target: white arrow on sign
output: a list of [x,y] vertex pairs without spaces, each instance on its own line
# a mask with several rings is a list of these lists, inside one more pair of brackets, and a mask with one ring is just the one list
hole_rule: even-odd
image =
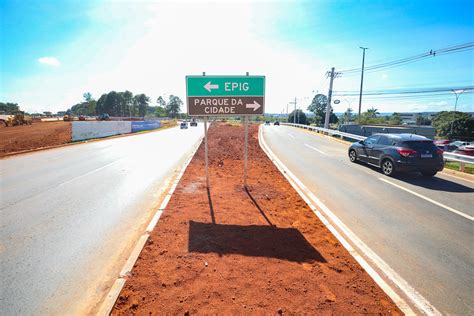
[[208,92],[211,92],[212,89],[217,89],[220,87],[216,84],[211,84],[211,81],[210,81],[204,85],[204,87],[207,91],[208,89]]
[[254,101],[253,103],[247,104],[246,103],[246,108],[253,108],[253,111],[255,111],[261,107],[261,106],[258,102]]

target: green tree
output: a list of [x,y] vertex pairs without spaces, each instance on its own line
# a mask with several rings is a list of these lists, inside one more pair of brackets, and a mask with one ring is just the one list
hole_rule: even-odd
[[424,116],[420,114],[416,116],[416,125],[421,125],[419,126],[427,125],[431,125],[431,120]]
[[20,110],[20,109],[17,103],[5,102],[7,103],[0,102],[0,112],[4,112],[6,114],[13,114],[18,111]]
[[92,95],[90,92],[87,92],[83,94],[83,97],[86,102],[89,102],[93,100]]
[[[296,124],[302,124],[307,125],[308,123],[307,117],[303,111],[299,109],[295,110],[297,111],[292,111],[289,115],[288,122],[290,123],[294,123],[296,120]],[[296,119],[295,117],[296,115]]]
[[181,110],[181,106],[184,104],[178,96],[170,95],[169,101],[167,105],[166,106],[166,112],[169,117],[176,118]]
[[95,114],[98,115],[105,113],[104,111],[105,107],[105,101],[107,97],[108,94],[102,94],[100,98],[97,101],[96,105],[96,109]]
[[[435,115],[432,120],[432,123],[436,130],[437,135],[440,137],[457,138],[470,140],[474,139],[474,118],[470,115],[466,113],[462,112],[446,111],[442,111]],[[453,131],[451,134],[451,124],[453,127]]]
[[395,113],[392,114],[389,119],[389,124],[395,125],[399,125],[402,124],[402,120],[400,114],[395,112]]
[[126,91],[121,93],[122,99],[122,105],[124,116],[132,116],[133,97],[133,93],[127,90]]
[[347,109],[344,113],[342,117],[342,121],[343,123],[347,123],[352,121],[354,117],[352,108],[347,108]]
[[158,97],[156,103],[157,101],[158,106],[163,108],[166,107],[166,101],[161,97],[163,96],[160,96]]
[[134,101],[135,101],[138,108],[138,116],[142,117],[146,116],[148,108],[148,105],[150,101],[150,98],[144,94],[139,94],[134,96]]
[[372,107],[366,111],[367,115],[367,117],[371,118],[375,118],[380,114],[376,108]]
[[[316,94],[307,109],[315,114],[315,116],[319,116],[322,120],[322,124],[324,124],[326,115],[326,111],[328,100],[326,96],[322,94]],[[339,122],[337,117],[333,112],[332,106],[331,108],[329,120],[329,123],[335,123]]]

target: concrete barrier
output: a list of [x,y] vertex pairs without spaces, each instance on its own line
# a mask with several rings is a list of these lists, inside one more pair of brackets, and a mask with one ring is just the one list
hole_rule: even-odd
[[131,121],[74,121],[72,124],[72,141],[76,141],[96,138],[100,138],[114,135],[131,133]]
[[161,127],[161,122],[159,121],[132,121],[131,124],[131,131],[132,133],[142,131],[157,129],[157,128]]

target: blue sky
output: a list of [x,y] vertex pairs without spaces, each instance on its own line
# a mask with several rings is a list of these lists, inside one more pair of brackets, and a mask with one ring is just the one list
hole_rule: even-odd
[[[184,76],[205,71],[209,74],[243,74],[247,72],[267,76],[266,112],[282,112],[292,98],[297,97],[300,107],[305,108],[316,91],[327,94],[328,82],[323,75],[333,66],[336,70],[361,67],[361,51],[358,46],[368,47],[366,65],[394,60],[436,49],[474,41],[474,5],[472,1],[252,1],[211,3],[203,1],[186,2],[140,1],[19,1],[1,0],[0,37],[1,56],[0,102],[15,102],[28,111],[64,110],[80,101],[84,92],[89,91],[97,98],[104,92],[128,89],[135,93],[145,93],[155,100],[160,95],[175,94],[185,99]],[[465,52],[432,58],[399,67],[366,74],[364,85],[365,91],[401,88],[474,86],[474,49]],[[403,111],[435,111],[452,109],[455,96],[448,94],[435,97],[381,99],[370,97],[364,99],[363,110],[373,106],[382,112]],[[358,91],[360,78],[357,74],[335,79],[335,91]],[[464,94],[459,98],[458,109],[473,112],[473,94]],[[334,105],[335,111],[342,111],[349,105],[356,110],[357,98],[344,98],[339,105]]]

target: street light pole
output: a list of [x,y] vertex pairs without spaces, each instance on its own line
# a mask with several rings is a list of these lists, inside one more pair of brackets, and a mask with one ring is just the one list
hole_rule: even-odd
[[362,65],[361,76],[360,92],[359,99],[358,119],[358,123],[360,126],[361,112],[362,95],[363,87],[364,72],[365,58],[365,50],[369,48],[361,47],[360,47],[363,51]]
[[457,104],[459,97],[465,90],[452,90],[452,93],[454,93],[456,98],[455,103],[454,109],[452,123],[451,121],[450,137],[452,137],[453,131],[453,127],[455,119]]

